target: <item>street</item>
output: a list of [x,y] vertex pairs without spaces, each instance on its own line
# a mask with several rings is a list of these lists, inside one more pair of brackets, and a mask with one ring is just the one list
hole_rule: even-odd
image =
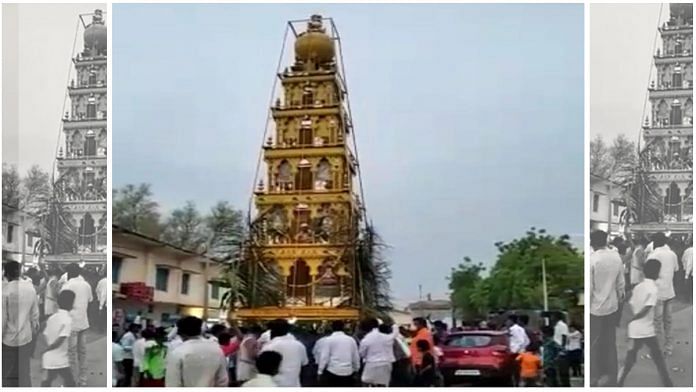
[[[103,334],[90,329],[86,337],[87,347],[88,378],[87,383],[87,387],[103,387],[107,386],[107,342],[106,338]],[[31,369],[32,387],[39,387],[44,376],[41,367],[41,353],[44,349],[43,344],[36,348],[36,354],[31,361]],[[54,384],[59,383],[57,380]]]
[[[666,358],[667,365],[670,370],[670,376],[675,387],[683,387],[692,386],[693,374],[692,339],[693,334],[692,329],[692,305],[681,302],[677,302],[672,305],[673,321],[674,351],[672,356]],[[639,354],[636,364],[627,378],[624,387],[662,387],[659,376],[652,359],[648,357],[646,347]],[[623,366],[628,347],[627,330],[627,324],[631,317],[629,307],[625,306],[621,326],[617,332],[617,347],[619,367]]]

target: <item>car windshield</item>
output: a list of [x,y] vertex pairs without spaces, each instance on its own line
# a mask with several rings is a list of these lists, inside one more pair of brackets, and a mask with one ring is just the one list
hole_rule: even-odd
[[492,337],[487,335],[461,335],[457,336],[453,336],[448,339],[446,343],[446,347],[460,347],[465,348],[482,347],[489,346],[492,341]]

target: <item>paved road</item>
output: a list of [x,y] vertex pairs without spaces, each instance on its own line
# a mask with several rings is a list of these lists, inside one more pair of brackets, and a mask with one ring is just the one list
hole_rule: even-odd
[[[689,387],[693,382],[693,350],[692,346],[693,328],[693,312],[691,304],[682,303],[673,304],[673,320],[674,354],[666,359],[667,363],[674,386]],[[627,378],[624,387],[663,387],[653,361],[647,357],[647,347],[640,351],[636,364]],[[622,318],[623,322],[617,333],[617,345],[619,368],[623,365],[628,347],[628,341],[626,333],[626,326],[630,316],[630,310],[625,306],[625,313]]]
[[[105,387],[107,379],[107,345],[108,341],[105,336],[101,335],[94,331],[90,330],[86,336],[87,348],[87,358],[89,373],[87,383],[87,387]],[[31,361],[32,386],[37,387],[41,385],[41,382],[44,377],[41,367],[41,355],[37,354]],[[43,351],[43,347],[37,347],[36,353],[40,353]],[[54,386],[60,382],[55,380]]]

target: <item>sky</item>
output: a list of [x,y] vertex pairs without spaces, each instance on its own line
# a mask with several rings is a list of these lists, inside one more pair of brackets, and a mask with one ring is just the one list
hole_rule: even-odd
[[2,143],[3,162],[15,164],[22,175],[35,164],[47,171],[52,170],[63,113],[63,104],[69,82],[68,73],[74,78],[72,63],[74,41],[76,52],[82,49],[82,25],[76,37],[80,14],[92,13],[97,8],[106,9],[105,4],[3,4],[3,44]]
[[[612,140],[621,133],[634,142],[638,140],[644,116],[644,107],[655,48],[654,44],[658,25],[669,19],[669,8],[667,4],[592,4],[590,8],[590,126],[590,131],[593,138],[600,134],[604,140]],[[661,45],[658,34],[658,47]]]
[[495,242],[516,239],[532,226],[557,234],[570,234],[576,243],[583,244],[583,4],[483,5],[355,5],[343,4],[245,5],[235,4],[191,5],[113,4],[113,160],[113,187],[147,181],[165,212],[192,200],[204,211],[220,199],[246,211],[253,186],[255,165],[260,151],[270,95],[287,20],[304,19],[315,13],[334,18],[340,32],[369,218],[390,247],[387,254],[392,266],[391,288],[397,303],[418,298],[418,285],[437,299],[448,293],[446,276],[466,255],[489,265],[496,259]]

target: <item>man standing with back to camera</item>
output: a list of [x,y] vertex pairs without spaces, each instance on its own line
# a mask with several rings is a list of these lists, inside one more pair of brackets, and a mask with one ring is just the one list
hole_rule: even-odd
[[620,319],[621,304],[625,294],[625,279],[623,273],[623,263],[617,251],[608,248],[607,233],[600,230],[592,232],[590,240],[593,251],[590,257],[591,271],[590,320],[591,332],[591,386],[598,386],[599,379],[605,375],[609,378],[606,386],[615,386],[617,382],[618,364],[616,342],[616,332]]

